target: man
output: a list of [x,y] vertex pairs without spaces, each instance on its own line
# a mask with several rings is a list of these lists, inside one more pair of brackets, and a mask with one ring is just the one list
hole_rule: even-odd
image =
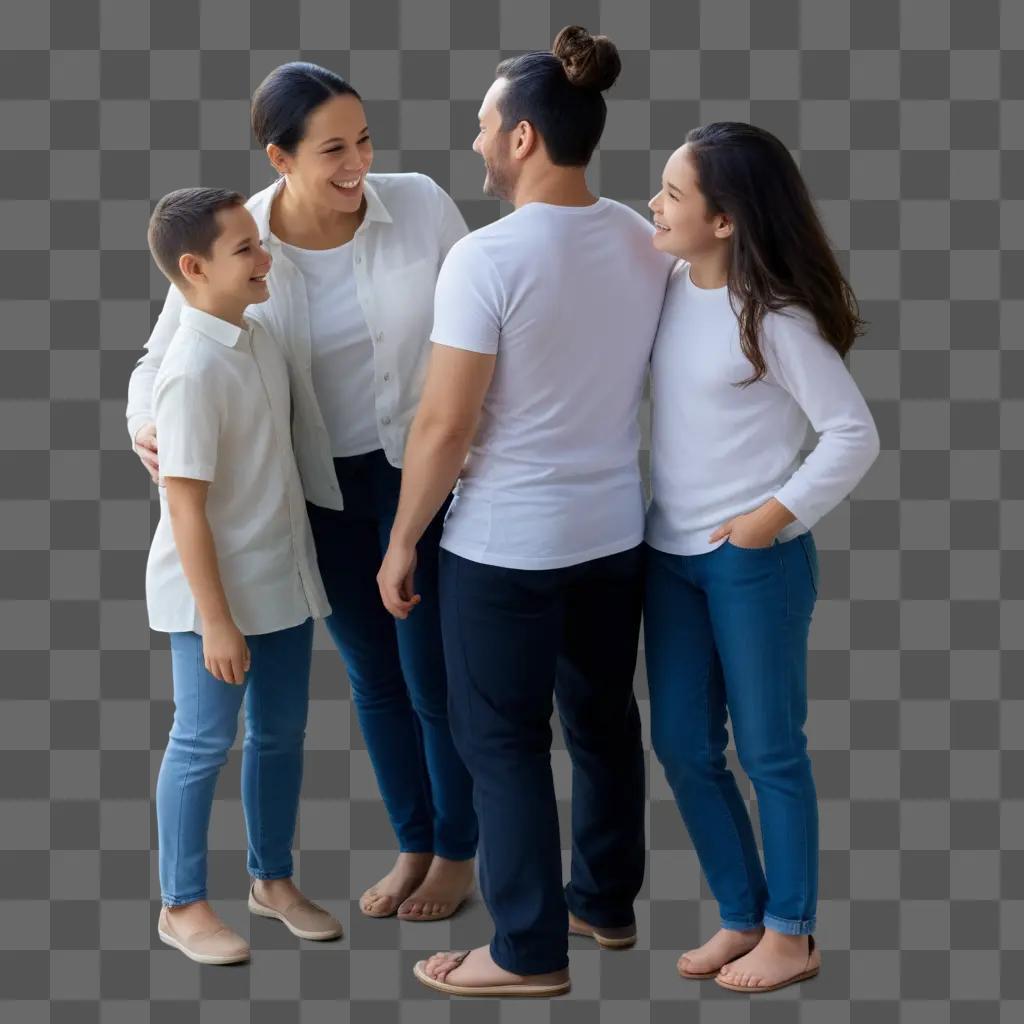
[[[442,269],[436,289],[432,355],[425,391],[407,443],[398,513],[378,579],[384,604],[400,619],[414,611],[415,542],[460,476],[443,532],[440,586],[450,717],[455,743],[471,774],[481,836],[480,887],[495,923],[491,945],[460,954],[439,954],[416,965],[416,977],[429,986],[456,995],[558,995],[568,990],[568,931],[594,936],[604,946],[628,946],[636,940],[632,906],[644,874],[644,766],[638,709],[632,689],[641,607],[641,546],[644,524],[637,417],[643,382],[672,260],[651,245],[652,225],[626,206],[590,194],[584,172],[603,130],[606,110],[601,92],[613,83],[621,66],[612,42],[572,26],[558,34],[552,52],[534,52],[502,62],[479,111],[480,132],[472,147],[485,160],[485,192],[513,203],[515,212],[455,243]],[[553,695],[573,765],[573,841],[571,880],[563,892],[557,811],[550,761]]]

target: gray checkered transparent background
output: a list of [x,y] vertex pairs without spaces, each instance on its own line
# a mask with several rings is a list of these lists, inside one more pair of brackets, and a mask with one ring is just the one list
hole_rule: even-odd
[[[0,747],[0,1019],[6,1022],[274,1021],[561,1022],[1007,1022],[1024,1018],[1024,643],[1024,5],[1016,0],[581,0],[307,0],[2,1],[0,73]],[[555,30],[573,21],[611,34],[624,53],[593,185],[643,210],[666,157],[690,126],[718,118],[747,119],[777,132],[795,152],[872,326],[850,361],[880,427],[884,452],[852,498],[817,527],[822,583],[812,634],[809,737],[821,801],[820,979],[754,1000],[676,977],[675,957],[716,926],[717,915],[659,768],[651,758],[648,880],[637,906],[641,942],[633,952],[604,953],[572,940],[573,994],[554,1003],[450,1002],[415,984],[410,965],[426,952],[481,943],[490,932],[479,900],[452,921],[428,925],[364,920],[354,900],[391,859],[392,839],[353,715],[342,663],[318,625],[298,866],[303,887],[343,915],[346,939],[320,948],[247,914],[237,750],[221,781],[212,828],[211,886],[218,908],[254,941],[251,967],[202,969],[156,942],[156,839],[150,796],[171,716],[168,645],[148,630],[142,590],[147,547],[158,513],[155,491],[128,446],[123,419],[127,378],[166,292],[144,246],[150,205],[169,189],[197,183],[256,191],[272,176],[247,127],[250,91],[274,65],[302,56],[349,76],[366,99],[379,170],[424,170],[454,194],[472,227],[506,211],[480,194],[481,163],[470,151],[477,106],[501,55],[549,45]],[[563,813],[569,796],[568,758],[560,744],[553,757]]]

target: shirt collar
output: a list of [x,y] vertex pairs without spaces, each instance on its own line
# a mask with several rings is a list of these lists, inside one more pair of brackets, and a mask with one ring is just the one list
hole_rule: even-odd
[[371,184],[368,175],[364,180],[363,187],[367,205],[365,220],[378,221],[386,223],[392,223],[392,218],[374,186]]
[[[250,200],[249,209],[255,220],[261,240],[266,243],[270,237],[270,218],[272,206],[278,192],[284,185],[285,177],[282,175],[268,187],[255,195]],[[392,223],[393,219],[375,187],[371,183],[368,175],[364,178],[363,187],[366,203],[366,210],[363,220],[385,223]]]
[[246,328],[242,328],[227,321],[194,307],[187,305],[182,309],[179,323],[194,330],[208,338],[230,348],[235,347],[241,335],[251,329],[253,323],[248,317],[243,318],[247,324]]

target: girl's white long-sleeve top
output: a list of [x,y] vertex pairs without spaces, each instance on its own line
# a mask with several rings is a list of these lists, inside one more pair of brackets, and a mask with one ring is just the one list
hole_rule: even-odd
[[[731,518],[753,510],[773,496],[797,518],[777,535],[784,542],[807,530],[852,491],[879,454],[879,437],[868,406],[839,354],[821,335],[808,311],[794,307],[765,315],[760,343],[769,370],[762,380],[743,388],[733,385],[751,376],[752,366],[740,348],[739,324],[726,287],[702,290],[691,282],[688,264],[682,261],[673,270],[652,355],[652,503],[647,516],[646,541],[656,549],[672,554],[691,555],[708,552],[723,542],[708,543],[708,535]],[[809,425],[819,438],[805,460],[799,456]]]

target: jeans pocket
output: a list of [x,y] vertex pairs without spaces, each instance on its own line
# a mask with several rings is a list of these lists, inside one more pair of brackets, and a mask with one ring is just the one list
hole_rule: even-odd
[[725,544],[734,550],[746,552],[760,552],[772,550],[776,546],[774,542],[767,545],[763,545],[755,547],[742,546],[735,543],[728,534],[725,539]]
[[811,584],[815,597],[818,597],[819,569],[816,547],[812,536],[809,531],[797,536],[806,559]]

